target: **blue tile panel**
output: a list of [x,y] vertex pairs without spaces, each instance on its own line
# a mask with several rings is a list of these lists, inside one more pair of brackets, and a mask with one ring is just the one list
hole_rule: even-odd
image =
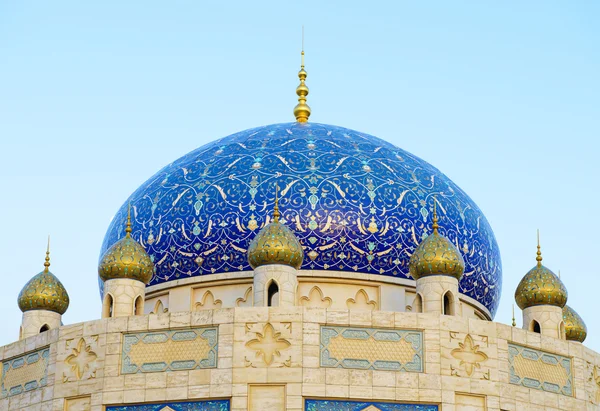
[[369,407],[374,407],[381,411],[438,411],[438,406],[430,404],[416,404],[394,403],[363,401],[349,401],[327,400],[323,400],[305,399],[305,411],[362,411]]
[[33,390],[47,385],[47,377],[49,356],[50,348],[45,348],[11,359],[2,362],[2,372],[1,391],[2,397],[10,396]]
[[105,236],[100,254],[125,235],[127,204],[131,203],[133,214],[133,238],[145,248],[155,263],[156,271],[149,286],[196,276],[251,270],[247,258],[247,248],[273,210],[276,184],[280,189],[280,208],[284,223],[296,234],[305,251],[302,269],[357,272],[410,279],[408,264],[410,256],[418,244],[430,233],[434,196],[437,196],[440,232],[458,246],[465,260],[465,273],[460,282],[460,292],[478,301],[495,314],[501,292],[502,270],[499,249],[491,228],[481,210],[456,184],[429,163],[381,139],[349,129],[316,123],[288,123],[271,125],[243,131],[215,141],[195,150],[166,166],[137,189],[117,212]]
[[174,411],[230,411],[230,400],[203,400],[205,401],[181,402],[160,403],[135,405],[117,406],[110,406],[106,407],[106,411],[161,411],[170,409]]
[[159,331],[125,334],[122,352],[122,374],[172,371],[191,370],[205,368],[215,368],[217,364],[218,338],[218,327],[203,327],[197,328],[168,331]]
[[573,386],[572,359],[567,357],[538,350],[514,344],[508,344],[509,360],[509,369],[510,383],[526,387],[565,395],[569,396],[573,396]]
[[424,372],[423,355],[423,332],[415,330],[402,330],[322,326],[320,337],[320,366],[325,367],[398,371],[409,372]]

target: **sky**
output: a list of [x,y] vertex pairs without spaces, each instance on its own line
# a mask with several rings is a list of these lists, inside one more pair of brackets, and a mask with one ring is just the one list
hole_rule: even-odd
[[[430,162],[457,183],[480,207],[491,224],[500,247],[504,272],[501,304],[495,321],[510,324],[515,288],[524,274],[535,265],[536,229],[540,229],[544,264],[560,274],[569,292],[569,303],[585,320],[589,329],[585,345],[600,352],[600,316],[596,315],[600,277],[599,253],[600,102],[600,27],[597,23],[600,3],[592,1],[428,1],[358,2],[348,1],[258,2],[138,1],[0,1],[0,215],[4,217],[0,237],[0,346],[17,340],[21,316],[16,301],[21,287],[43,268],[47,235],[51,234],[51,270],[70,292],[71,304],[62,321],[67,324],[101,318],[96,268],[102,239],[115,212],[138,186],[169,162],[210,141],[255,126],[292,121],[301,45],[301,28],[304,24],[311,121],[342,126],[378,136]],[[517,307],[517,324],[521,326],[521,314]]]

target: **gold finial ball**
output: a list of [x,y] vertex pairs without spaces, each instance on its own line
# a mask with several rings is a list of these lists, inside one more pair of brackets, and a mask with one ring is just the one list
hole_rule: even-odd
[[566,288],[560,279],[551,270],[540,264],[538,264],[527,273],[520,282],[515,292],[515,300],[518,306],[522,309],[540,305],[548,305],[564,307],[567,301],[568,295]]
[[416,280],[423,277],[434,275],[442,275],[455,277],[458,281],[463,276],[465,265],[464,260],[460,252],[449,239],[435,231],[419,244],[412,255],[409,262],[409,271],[412,277]]
[[65,288],[55,275],[46,269],[32,278],[23,288],[19,294],[18,299],[18,305],[22,312],[37,310],[46,310],[55,312],[61,315],[65,313],[68,308],[70,300]]
[[290,266],[300,270],[303,261],[304,253],[301,245],[294,233],[286,226],[279,222],[271,222],[260,230],[256,236],[251,242],[248,251],[248,259],[250,266],[254,269],[260,266],[272,264],[280,264]]
[[576,341],[583,343],[587,336],[587,328],[585,323],[579,314],[569,306],[565,305],[563,308],[563,319],[565,327],[566,337],[567,340]]
[[101,259],[98,269],[99,276],[104,281],[112,279],[132,279],[140,281],[147,285],[154,273],[154,265],[150,257],[141,245],[128,235],[117,242],[107,250]]
[[302,104],[302,103],[297,105],[294,109],[294,115],[298,123],[299,122],[307,122],[311,114],[311,110],[309,106],[306,104]]

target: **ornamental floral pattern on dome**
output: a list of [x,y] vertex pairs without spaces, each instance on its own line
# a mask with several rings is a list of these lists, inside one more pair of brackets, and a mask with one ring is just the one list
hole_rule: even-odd
[[294,231],[304,249],[303,269],[356,272],[410,278],[408,264],[411,255],[419,243],[431,233],[431,212],[435,195],[437,199],[440,230],[461,252],[465,261],[465,272],[460,283],[460,291],[483,304],[494,315],[499,301],[502,280],[500,254],[494,235],[485,217],[473,201],[440,171],[421,159],[376,137],[339,127],[312,123],[286,123],[250,129],[215,141],[195,150],[166,166],[137,189],[116,214],[105,237],[100,255],[123,236],[128,202],[132,205],[133,238],[145,248],[155,264],[156,271],[149,285],[196,276],[228,272],[251,271],[246,255],[250,242],[271,219],[275,197],[275,186],[279,187],[281,221]]

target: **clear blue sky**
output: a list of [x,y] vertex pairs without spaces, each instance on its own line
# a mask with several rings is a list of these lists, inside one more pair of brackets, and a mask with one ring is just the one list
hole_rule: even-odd
[[501,249],[504,272],[503,294],[497,321],[510,323],[514,290],[521,277],[535,264],[535,229],[540,228],[545,265],[561,273],[569,292],[569,303],[585,318],[590,332],[586,344],[600,352],[600,317],[596,314],[600,282],[599,253],[600,97],[600,3],[592,1],[522,1],[485,2],[475,1],[390,2],[311,1],[297,2],[102,1],[0,2],[0,215],[4,216],[0,238],[0,309],[2,313],[0,345],[17,339],[21,314],[15,301],[23,284],[42,269],[47,233],[52,235],[52,271],[62,280],[71,297],[71,307],[63,318],[65,324],[100,318],[96,268],[101,242],[114,212],[140,184],[166,164],[206,142],[254,126],[293,120],[302,23],[306,30],[306,61],[313,121],[343,126],[377,135],[431,162],[456,182],[478,203],[492,225]]

